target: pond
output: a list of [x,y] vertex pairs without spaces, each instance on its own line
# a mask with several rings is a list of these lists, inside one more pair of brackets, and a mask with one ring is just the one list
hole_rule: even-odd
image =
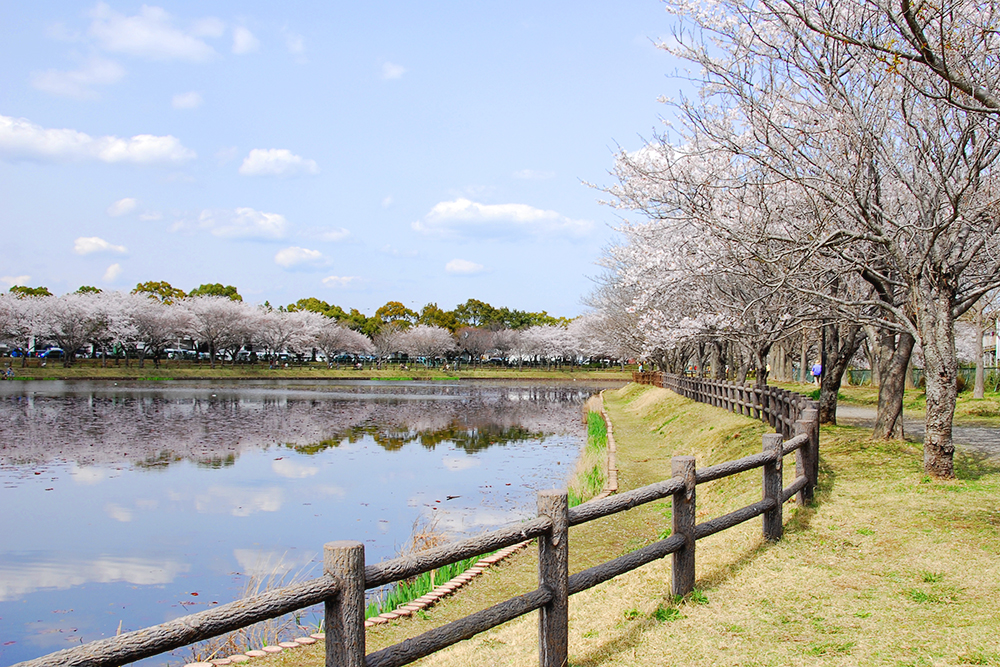
[[[320,575],[323,543],[347,538],[364,542],[368,564],[396,556],[409,547],[415,529],[460,537],[533,515],[537,490],[565,486],[583,442],[582,403],[601,387],[579,383],[520,383],[329,381],[111,383],[46,381],[0,383],[0,499],[4,526],[0,554],[0,664],[9,665],[74,645],[155,624],[239,598],[250,577],[305,578]],[[149,664],[182,664],[191,654],[184,649],[142,662]],[[321,621],[319,612],[308,612],[299,621],[313,627]]]

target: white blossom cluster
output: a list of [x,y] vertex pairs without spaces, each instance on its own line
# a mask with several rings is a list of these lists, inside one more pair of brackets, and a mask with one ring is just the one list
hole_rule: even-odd
[[123,353],[135,359],[158,358],[178,347],[207,349],[213,364],[217,358],[234,361],[252,349],[260,360],[275,359],[282,352],[312,357],[314,350],[329,361],[342,354],[387,357],[400,353],[423,358],[451,358],[464,352],[475,362],[496,357],[506,363],[560,360],[573,361],[597,357],[617,360],[619,355],[605,343],[597,315],[579,317],[567,326],[553,325],[535,326],[520,330],[464,328],[454,335],[446,328],[421,324],[408,327],[386,322],[372,339],[316,312],[277,310],[219,296],[194,296],[167,303],[143,293],[96,292],[65,294],[61,296],[28,296],[0,292],[0,340],[13,349],[32,352],[53,344],[67,352],[71,362],[73,353],[86,348],[97,357]]

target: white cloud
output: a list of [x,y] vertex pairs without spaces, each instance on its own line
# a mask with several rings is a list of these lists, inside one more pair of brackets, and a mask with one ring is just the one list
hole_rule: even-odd
[[148,211],[139,215],[139,220],[144,221],[153,221],[162,219],[162,213],[155,211]]
[[527,235],[565,235],[577,237],[587,234],[594,226],[590,221],[569,219],[555,211],[539,209],[525,204],[508,204],[492,205],[482,204],[463,198],[452,201],[440,202],[420,221],[411,224],[414,230],[428,235],[459,238],[486,237],[503,237]]
[[480,461],[473,457],[447,457],[447,456],[442,459],[443,466],[450,471],[459,471],[474,468],[480,466]]
[[315,229],[310,231],[309,235],[319,240],[327,242],[339,242],[351,237],[351,232],[345,228],[337,228],[335,229]]
[[126,582],[137,585],[163,585],[171,582],[180,574],[188,571],[191,567],[184,563],[169,560],[161,556],[147,559],[143,558],[103,556],[94,560],[77,560],[60,556],[48,561],[34,558],[26,562],[19,562],[12,558],[6,558],[0,565],[0,601],[18,599],[33,592],[46,589],[63,590],[81,586],[88,583],[105,583]]
[[321,281],[325,286],[333,288],[346,288],[361,281],[361,278],[356,276],[328,276]]
[[79,69],[71,71],[61,71],[53,69],[33,74],[31,82],[36,89],[55,95],[80,99],[92,99],[98,97],[92,86],[115,84],[125,76],[125,69],[114,61],[94,55],[89,58]]
[[106,283],[110,283],[114,282],[121,273],[122,269],[120,264],[116,263],[109,266],[105,272],[102,279]]
[[221,22],[216,19],[203,19],[195,23],[190,30],[182,30],[174,27],[172,17],[162,8],[143,5],[136,16],[129,16],[113,11],[106,3],[99,3],[91,13],[93,19],[88,33],[96,39],[101,49],[156,60],[180,60],[199,62],[207,60],[215,55],[215,50],[200,38],[219,36]]
[[286,268],[314,265],[325,263],[325,260],[321,252],[304,248],[292,246],[281,250],[276,254],[274,259],[277,264]]
[[113,203],[107,210],[108,216],[117,217],[127,214],[134,210],[137,204],[137,200],[134,198],[123,198]]
[[396,248],[389,244],[386,244],[380,249],[382,253],[393,256],[404,257],[415,257],[419,254],[417,250],[409,249],[411,250],[403,250]]
[[403,66],[389,62],[385,62],[382,66],[382,79],[400,79],[407,70]]
[[179,164],[197,157],[193,150],[185,148],[174,136],[137,135],[129,139],[112,136],[92,137],[84,133],[69,129],[46,129],[25,119],[0,116],[0,156],[16,159],[36,160],[46,162],[97,160],[108,163],[155,164],[170,163]]
[[172,107],[175,109],[192,109],[200,107],[203,101],[202,95],[195,91],[190,91],[190,92],[175,94],[172,99]]
[[514,178],[529,180],[546,180],[555,177],[555,172],[547,171],[541,171],[530,169],[524,169],[513,172]]
[[288,224],[287,219],[281,214],[263,212],[247,207],[242,207],[231,211],[227,210],[205,210],[200,213],[198,226],[204,229],[209,229],[213,235],[225,238],[250,238],[279,239],[286,236]]
[[126,523],[132,521],[132,513],[130,509],[121,506],[113,503],[107,503],[104,508],[106,514],[111,518],[117,521]]
[[319,472],[319,468],[315,466],[300,464],[286,458],[272,461],[272,470],[279,476],[289,479],[303,479],[315,475]]
[[284,493],[282,489],[275,487],[262,489],[238,487],[215,486],[195,496],[195,508],[200,513],[226,513],[239,517],[245,517],[258,512],[275,512],[280,510],[284,502]]
[[319,172],[317,163],[313,160],[303,158],[286,149],[253,149],[244,160],[239,170],[239,174],[248,175],[292,176],[303,174],[313,175]]
[[250,30],[243,26],[239,26],[233,29],[233,40],[232,53],[240,55],[254,52],[259,49],[260,43]]
[[212,17],[207,17],[193,22],[190,32],[193,35],[200,37],[210,37],[217,38],[222,36],[225,32],[226,24],[218,18]]
[[392,196],[386,196],[382,201],[382,206],[383,208],[387,208],[391,207],[394,202],[394,200]]
[[16,285],[25,286],[32,277],[29,275],[21,275],[19,276],[4,276],[0,277],[0,281],[10,288]]
[[305,56],[306,50],[304,37],[300,35],[284,29],[283,33],[287,50],[291,55],[296,56],[296,61],[300,63],[304,63],[308,61]]
[[447,273],[468,275],[480,273],[484,270],[484,266],[467,260],[459,259],[453,259],[446,264],[445,269]]
[[123,246],[114,245],[98,237],[80,237],[76,239],[74,246],[74,252],[81,255],[85,255],[100,252],[109,252],[123,254],[128,250]]

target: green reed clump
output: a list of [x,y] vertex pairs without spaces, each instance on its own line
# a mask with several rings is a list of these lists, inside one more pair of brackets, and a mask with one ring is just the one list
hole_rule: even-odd
[[421,574],[409,580],[398,582],[384,590],[379,595],[368,602],[365,614],[366,619],[395,609],[430,592],[434,588],[447,582],[467,570],[482,558],[491,554],[484,554],[480,556],[471,557]]
[[569,485],[568,492],[569,507],[576,506],[599,494],[602,490],[606,481],[606,472],[607,430],[606,423],[599,412],[589,411],[587,417],[587,443],[577,465],[573,479]]

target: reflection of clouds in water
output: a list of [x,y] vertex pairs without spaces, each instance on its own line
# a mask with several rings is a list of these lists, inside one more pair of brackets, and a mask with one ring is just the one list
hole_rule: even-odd
[[70,471],[71,478],[78,484],[87,485],[94,485],[99,483],[108,477],[109,471],[105,469],[96,467],[80,467],[74,464]]
[[317,474],[319,470],[317,466],[299,464],[287,458],[282,459],[272,461],[271,466],[274,472],[280,476],[289,479],[303,479]]
[[479,460],[469,456],[463,457],[449,457],[445,456],[442,460],[444,467],[450,471],[460,471],[478,467],[481,465]]
[[291,556],[288,551],[250,549],[234,549],[233,553],[242,574],[250,577],[263,578],[275,577],[280,580],[283,576],[291,573],[295,575],[308,569],[318,554],[311,552],[297,552]]
[[157,585],[171,583],[176,576],[189,570],[189,565],[160,557],[154,558],[103,557],[92,560],[38,560],[22,563],[11,562],[10,555],[4,554],[4,562],[0,562],[0,601],[6,601],[43,589],[63,590],[90,583],[106,583],[125,582],[137,585]]
[[245,517],[258,512],[275,512],[280,510],[284,501],[283,489],[275,487],[263,489],[256,489],[236,487],[212,486],[206,492],[195,495],[195,509],[200,513],[209,513],[213,514],[226,513],[239,517]]
[[159,505],[158,501],[154,499],[144,499],[140,498],[135,501],[135,506],[139,509],[150,511],[157,509]]
[[111,518],[117,521],[126,523],[132,521],[132,511],[129,509],[113,503],[107,503],[104,507],[104,511]]
[[464,510],[441,510],[434,512],[436,526],[441,530],[450,534],[463,534],[477,532],[525,519],[532,518],[531,514],[524,511],[513,510],[509,511],[502,511],[486,509],[472,508]]
[[318,494],[333,497],[345,497],[347,494],[346,490],[342,487],[333,485],[321,485],[313,487],[313,491]]

